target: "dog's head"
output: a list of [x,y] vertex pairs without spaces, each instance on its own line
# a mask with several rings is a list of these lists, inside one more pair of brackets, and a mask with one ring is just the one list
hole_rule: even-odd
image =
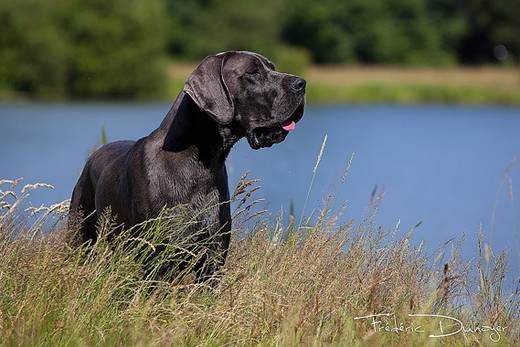
[[232,51],[206,57],[197,67],[187,79],[184,89],[199,108],[208,114],[217,122],[222,125],[237,124],[242,136],[246,136],[250,145],[254,149],[271,146],[284,140],[289,131],[293,130],[303,115],[305,99],[305,80],[296,76],[276,71],[274,64],[264,57],[256,53],[241,51]]

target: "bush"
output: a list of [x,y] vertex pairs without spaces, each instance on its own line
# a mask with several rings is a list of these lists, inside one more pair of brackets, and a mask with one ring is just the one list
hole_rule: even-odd
[[438,64],[448,60],[444,56],[450,54],[443,51],[439,34],[430,18],[426,2],[419,0],[396,1],[392,0],[383,2],[376,0],[352,0],[347,2],[339,0],[324,0],[319,4],[306,0],[290,0],[282,32],[284,40],[292,44],[305,47],[311,52],[316,62],[327,63],[358,61],[373,63]]
[[17,1],[0,1],[0,87],[42,97],[53,97],[65,95],[66,87],[70,49],[68,40],[63,29],[60,25],[61,19],[61,13],[55,9],[66,6],[64,1],[58,0],[39,1],[35,0],[19,0]]
[[166,40],[165,34],[165,12],[162,0],[153,0],[144,2],[135,0],[130,1],[116,0],[110,1],[48,0],[44,1],[32,0],[21,0],[13,2],[0,1],[0,20],[2,27],[0,34],[0,88],[11,89],[38,97],[57,97],[70,96],[78,98],[133,97],[156,95],[161,92],[165,81],[162,62],[164,56]]
[[71,39],[74,49],[71,62],[71,79],[70,90],[73,95],[79,97],[130,97],[151,96],[161,91],[164,87],[165,77],[162,61],[165,48],[165,24],[164,9],[161,1],[115,0],[109,1],[97,0],[99,1],[78,2],[71,29]]
[[305,71],[310,64],[311,60],[310,55],[308,51],[302,48],[286,46],[280,46],[276,51],[272,59],[276,65],[278,71],[286,72],[291,73],[297,75],[304,75]]
[[274,56],[278,41],[280,21],[276,16],[280,8],[280,2],[272,0],[267,0],[260,3],[256,0],[221,0],[189,2],[170,0],[171,9],[176,31],[171,33],[171,48],[174,53],[179,52],[185,59],[198,60],[208,55],[223,51],[234,50],[246,50],[255,51],[268,56]]

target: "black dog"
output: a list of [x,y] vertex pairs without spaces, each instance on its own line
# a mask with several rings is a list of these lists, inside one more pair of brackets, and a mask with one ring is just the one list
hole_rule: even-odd
[[195,211],[205,208],[208,201],[218,201],[214,208],[205,209],[198,218],[197,230],[207,230],[207,237],[216,232],[221,232],[213,246],[214,265],[201,267],[205,269],[198,273],[199,279],[208,278],[224,262],[230,239],[231,221],[228,186],[225,160],[232,146],[242,137],[246,137],[252,149],[271,146],[282,141],[304,114],[305,79],[288,74],[277,72],[271,62],[259,54],[241,51],[233,51],[206,57],[187,79],[185,86],[159,127],[147,136],[136,141],[121,141],[108,144],[99,149],[89,158],[73,191],[70,212],[75,218],[80,213],[87,217],[79,228],[80,242],[96,241],[96,223],[100,214],[109,206],[118,221],[127,228],[157,216],[164,208],[185,204]]

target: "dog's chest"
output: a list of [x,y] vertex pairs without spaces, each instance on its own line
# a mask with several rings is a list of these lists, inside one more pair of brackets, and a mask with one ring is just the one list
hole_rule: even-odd
[[219,204],[223,198],[220,193],[219,184],[222,184],[222,177],[219,177],[219,172],[216,173],[190,160],[176,160],[178,161],[164,163],[156,170],[150,170],[148,174],[148,185],[147,190],[151,196],[149,200],[153,205],[152,209],[156,212],[161,210],[165,207],[171,208],[180,207],[184,209],[191,209],[194,214],[204,215],[204,219],[218,220],[218,214]]
[[165,208],[171,208],[176,220],[182,227],[190,235],[197,235],[201,236],[212,233],[220,229],[221,225],[220,210],[220,197],[217,187],[209,184],[206,178],[193,179],[184,181],[180,180],[165,180],[159,182],[160,188],[154,198],[155,203],[154,210],[159,211]]

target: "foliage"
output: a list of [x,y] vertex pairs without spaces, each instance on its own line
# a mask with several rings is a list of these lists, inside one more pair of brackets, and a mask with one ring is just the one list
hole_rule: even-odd
[[[519,63],[520,59],[520,21],[517,14],[520,13],[520,2],[516,1],[500,0],[466,0],[464,8],[468,23],[469,29],[465,34],[460,46],[457,48],[462,62],[480,63],[499,60]],[[504,53],[496,52],[499,45],[503,45],[507,51],[507,58],[499,57]]]
[[409,0],[403,1],[353,0],[349,1],[327,0],[319,3],[319,8],[310,1],[293,0],[290,8],[289,19],[284,28],[284,37],[293,44],[302,45],[312,51],[317,62],[360,61],[371,63],[423,63],[433,64],[438,63],[442,56],[439,36],[428,17],[425,2],[421,0]]
[[172,49],[173,53],[179,54],[191,59],[198,59],[207,55],[222,51],[233,50],[247,50],[256,51],[267,56],[273,56],[277,47],[279,28],[281,24],[277,14],[280,10],[281,1],[269,0],[260,2],[256,0],[232,0],[186,1],[171,0],[170,5],[176,31],[171,31]]
[[71,81],[71,90],[74,95],[89,96],[105,96],[114,97],[152,95],[163,87],[164,76],[161,63],[164,41],[164,10],[161,1],[117,0],[108,1],[101,0],[97,1],[78,1],[78,8],[74,17],[74,23],[72,27],[72,41],[75,42],[71,76],[85,76]]
[[0,95],[8,95],[12,91],[42,98],[70,97],[75,98],[129,98],[159,96],[164,93],[165,72],[164,59],[168,54],[178,60],[198,61],[206,55],[227,50],[253,50],[268,56],[283,70],[302,74],[310,62],[333,64],[353,63],[418,65],[493,64],[517,65],[520,61],[520,22],[517,15],[520,2],[513,0],[316,0],[160,0],[140,1],[20,0],[16,1],[0,0]]
[[2,0],[0,4],[0,87],[12,89],[42,96],[54,96],[64,94],[66,90],[69,43],[60,24],[64,19],[63,14],[67,11],[68,5],[66,0],[55,0],[44,1],[32,0],[8,1]]
[[517,1],[509,0],[440,0],[436,1],[420,0],[325,0],[321,1],[301,0],[256,0],[238,1],[204,0],[190,1],[168,0],[173,26],[170,39],[170,53],[189,59],[197,59],[212,52],[233,49],[252,49],[274,57],[278,49],[286,45],[296,46],[308,50],[315,63],[341,63],[350,62],[436,65],[479,62],[501,62],[495,51],[497,46],[504,45],[509,54],[505,61],[518,62],[519,51],[520,24],[515,14],[520,11]]
[[68,96],[79,98],[98,97],[137,97],[157,94],[161,89],[165,80],[161,64],[164,56],[165,37],[164,33],[165,15],[162,0],[154,0],[145,2],[134,0],[130,1],[116,0],[109,1],[49,0],[45,1],[31,0],[10,1],[2,0],[0,4],[0,21],[2,28],[0,32],[0,87],[12,89],[41,97],[51,97]]

